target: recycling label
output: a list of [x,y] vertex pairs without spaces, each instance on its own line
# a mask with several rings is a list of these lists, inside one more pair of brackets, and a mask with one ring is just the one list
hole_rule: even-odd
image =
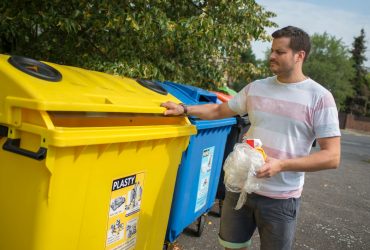
[[139,219],[139,213],[141,205],[144,183],[144,173],[138,173],[136,174],[113,180],[112,184],[110,204],[109,205],[109,210],[107,231],[106,246],[105,250],[130,250],[135,249],[137,236],[137,226]]
[[196,203],[195,208],[195,212],[199,211],[200,209],[206,205],[209,187],[210,177],[211,175],[212,165],[214,154],[215,146],[204,149],[202,153],[201,165],[200,169],[198,186]]

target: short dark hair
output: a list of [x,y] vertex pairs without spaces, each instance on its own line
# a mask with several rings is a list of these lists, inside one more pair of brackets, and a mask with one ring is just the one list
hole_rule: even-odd
[[305,51],[305,56],[304,61],[306,60],[310,52],[311,46],[310,38],[308,34],[306,32],[299,28],[292,26],[287,26],[272,33],[272,37],[275,38],[280,38],[285,37],[290,38],[290,48],[295,52],[301,51],[301,50]]

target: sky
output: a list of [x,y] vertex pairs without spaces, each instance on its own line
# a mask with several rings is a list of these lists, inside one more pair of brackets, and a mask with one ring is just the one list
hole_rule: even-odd
[[[256,0],[256,2],[267,10],[275,13],[277,16],[270,20],[274,22],[280,27],[266,29],[269,34],[278,29],[289,25],[296,26],[303,29],[311,36],[315,33],[322,34],[326,32],[330,35],[342,40],[344,45],[351,49],[355,37],[359,36],[362,28],[365,30],[365,37],[367,50],[365,55],[367,59],[365,66],[370,67],[370,0]],[[265,43],[257,41],[252,43],[252,48],[257,58],[263,60],[265,51],[270,49],[271,43]]]

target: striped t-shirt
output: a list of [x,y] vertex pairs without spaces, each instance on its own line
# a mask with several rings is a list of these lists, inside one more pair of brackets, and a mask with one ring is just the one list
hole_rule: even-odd
[[[301,82],[285,84],[278,81],[276,76],[264,79],[255,81],[249,84],[240,91],[235,97],[228,102],[229,107],[235,112],[241,115],[248,113],[251,125],[247,133],[247,137],[253,139],[261,139],[264,149],[268,156],[279,159],[286,159],[307,156],[310,152],[313,142],[315,138],[320,138],[340,136],[338,113],[334,99],[331,93],[319,84],[311,79],[307,79]],[[281,198],[300,197],[303,188],[304,180],[304,172],[294,172],[284,171],[270,178],[262,178],[260,188],[256,193],[273,198]]]

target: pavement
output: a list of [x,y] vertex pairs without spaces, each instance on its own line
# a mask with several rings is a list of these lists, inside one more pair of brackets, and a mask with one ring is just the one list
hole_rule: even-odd
[[[322,250],[346,249],[365,250],[370,250],[370,134],[357,131],[343,130],[341,139],[342,151],[341,163],[339,169],[307,173],[302,199],[301,209],[299,214],[296,234],[293,249]],[[217,201],[207,216],[204,231],[200,237],[195,236],[196,222],[189,226],[179,237],[176,241],[186,250],[205,250],[209,249],[218,250],[224,249],[218,244],[218,230],[219,226],[218,205]],[[251,250],[259,250],[259,237],[257,232],[253,235]]]

